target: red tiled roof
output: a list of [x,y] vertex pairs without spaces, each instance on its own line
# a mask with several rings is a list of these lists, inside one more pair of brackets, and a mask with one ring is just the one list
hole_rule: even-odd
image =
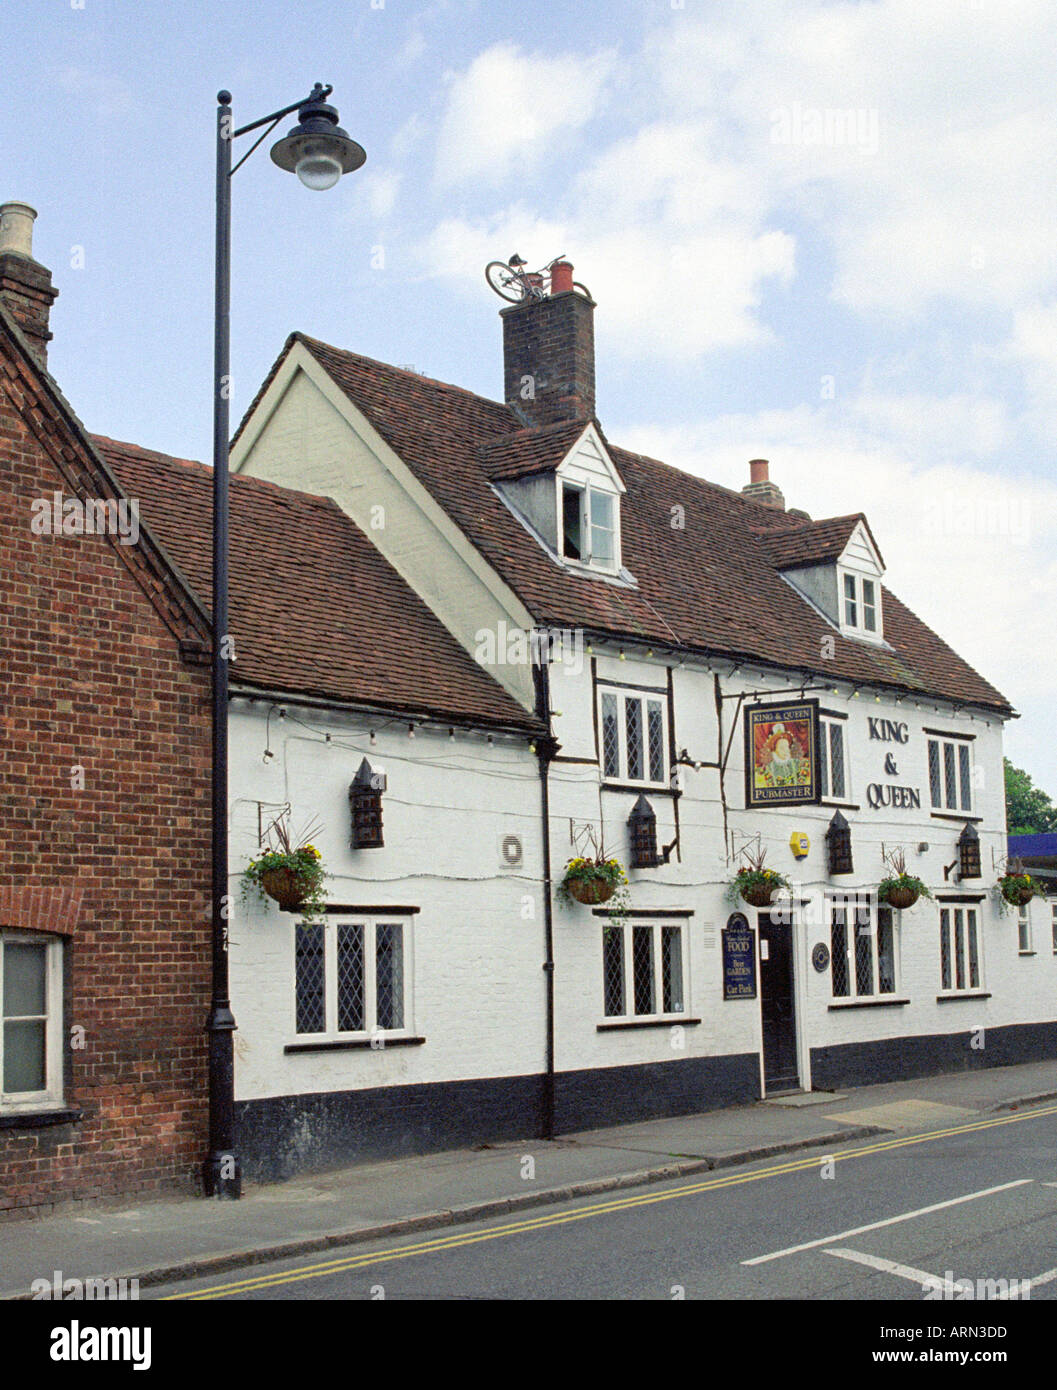
[[[739,494],[644,456],[609,446],[610,455],[627,489],[621,510],[622,558],[638,585],[623,585],[583,576],[553,562],[494,492],[480,451],[497,458],[503,437],[509,441],[511,458],[521,459],[530,448],[522,424],[507,406],[330,346],[298,333],[290,338],[243,422],[240,432],[294,344],[300,341],[425,486],[464,534],[520,598],[538,623],[728,655],[829,678],[916,691],[1009,712],[1007,700],[885,589],[884,632],[892,651],[841,635],[783,580],[761,532],[775,514]],[[557,449],[560,430],[545,436],[546,450]],[[682,526],[672,526],[676,507],[682,508]],[[833,658],[821,657],[833,642]]]
[[505,433],[479,446],[478,454],[484,473],[493,480],[520,478],[531,474],[556,469],[584,433],[588,422],[582,421],[562,422],[538,428],[524,428],[512,433]]
[[[536,722],[472,659],[335,503],[256,479],[232,477],[230,497],[230,619],[237,657],[232,683],[341,700],[426,716],[432,714],[487,725],[533,729]],[[140,500],[140,512],[205,608],[212,611],[212,470],[202,465],[94,435],[94,443],[129,496]]]
[[782,524],[780,520],[752,528],[763,540],[765,549],[775,567],[781,569],[837,561],[841,555],[860,521],[865,527],[873,544],[873,537],[864,514],[859,513],[848,516]]

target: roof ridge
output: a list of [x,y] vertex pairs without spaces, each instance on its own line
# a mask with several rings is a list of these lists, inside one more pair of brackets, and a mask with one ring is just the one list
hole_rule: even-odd
[[346,358],[351,358],[372,367],[379,367],[415,382],[422,383],[461,395],[513,414],[509,405],[464,387],[377,359],[331,344],[295,329],[291,337],[310,347],[314,345]]

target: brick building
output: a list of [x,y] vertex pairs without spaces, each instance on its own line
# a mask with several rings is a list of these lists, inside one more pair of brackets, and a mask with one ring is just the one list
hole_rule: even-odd
[[0,1216],[38,1211],[58,1202],[192,1182],[203,1157],[207,1126],[205,1019],[209,995],[209,621],[131,506],[46,369],[49,311],[55,295],[49,273],[32,259],[32,208],[10,203],[0,208],[0,801],[4,810],[0,855]]

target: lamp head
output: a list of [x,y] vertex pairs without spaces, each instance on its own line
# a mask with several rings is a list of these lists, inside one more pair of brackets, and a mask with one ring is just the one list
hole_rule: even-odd
[[357,170],[366,161],[366,153],[338,124],[338,111],[323,100],[332,90],[317,83],[311,96],[298,110],[298,123],[287,135],[273,146],[270,152],[272,160],[282,169],[296,173],[303,184],[310,189],[321,191],[334,186],[343,174]]

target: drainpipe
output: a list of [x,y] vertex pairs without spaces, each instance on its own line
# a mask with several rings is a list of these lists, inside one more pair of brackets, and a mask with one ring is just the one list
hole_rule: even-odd
[[551,732],[551,716],[548,666],[541,660],[533,667],[537,714],[549,732],[534,740],[540,775],[543,864],[543,890],[545,937],[545,957],[543,966],[546,982],[546,1055],[543,1096],[542,1139],[554,1139],[555,1125],[555,1034],[553,928],[553,901],[549,822],[549,767],[561,747]]

